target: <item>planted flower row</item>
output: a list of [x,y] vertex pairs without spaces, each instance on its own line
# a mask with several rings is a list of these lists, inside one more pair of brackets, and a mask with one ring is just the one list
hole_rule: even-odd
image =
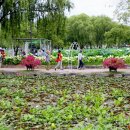
[[[92,56],[87,57],[85,55],[83,61],[85,65],[102,65],[103,62],[106,58],[102,56],[96,56],[92,57]],[[20,64],[22,60],[24,57],[16,56],[18,57],[6,57],[3,63],[5,65],[16,65]],[[70,64],[71,60],[73,65],[77,65],[77,56],[72,57],[68,58],[70,57],[64,57],[63,55],[63,65],[68,65],[69,62]],[[130,64],[130,55],[128,56],[117,57],[115,58],[120,58],[124,60],[126,64]],[[55,65],[57,63],[55,62],[56,56],[52,56],[51,59],[50,63],[51,65]],[[46,65],[45,58],[41,57],[36,57],[41,60],[42,65]],[[110,56],[107,58],[112,57],[114,56]]]

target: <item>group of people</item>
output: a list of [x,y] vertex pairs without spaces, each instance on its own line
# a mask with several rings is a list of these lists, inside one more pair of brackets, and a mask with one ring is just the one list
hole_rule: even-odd
[[[45,57],[46,67],[47,71],[50,67],[49,68],[50,65],[50,51],[49,50],[45,51],[43,50],[39,50],[37,54],[37,56],[44,56]],[[56,64],[55,69],[56,71],[59,67],[61,70],[63,69],[62,64],[62,60],[63,56],[60,49],[59,51],[58,49],[57,57],[55,61],[57,62],[57,66]],[[84,68],[83,67],[84,63],[83,62],[83,58],[82,51],[81,49],[78,55],[78,69]],[[0,68],[3,60],[3,56],[6,56],[4,55],[0,52]]]
[[[62,64],[62,60],[63,56],[60,49],[59,51],[58,49],[57,57],[55,61],[57,62],[57,66],[56,64],[55,69],[56,71],[59,67],[62,71],[63,69]],[[78,55],[78,69],[82,69],[84,65],[83,60],[82,50],[81,49]],[[49,69],[50,61],[50,52],[48,51],[46,51],[46,54],[44,51],[45,55],[45,60],[47,64],[47,69]]]
[[42,49],[38,50],[36,57],[37,56],[43,56],[45,60],[46,64],[46,69],[48,70],[50,67],[50,51],[48,50],[44,51],[46,50],[40,50]]
[[[57,56],[57,60],[56,58],[57,65],[55,67],[55,71],[59,66],[60,69],[64,69],[62,67],[62,58],[63,56],[60,50],[59,49]],[[82,50],[81,49],[78,55],[78,69],[82,69],[84,65],[83,60]]]

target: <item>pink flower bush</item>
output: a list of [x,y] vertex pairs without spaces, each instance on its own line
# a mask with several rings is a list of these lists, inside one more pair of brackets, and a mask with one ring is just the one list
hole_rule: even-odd
[[108,58],[103,61],[103,66],[108,68],[112,70],[109,71],[113,70],[117,70],[119,68],[126,68],[126,65],[123,59],[119,58]]
[[29,69],[33,70],[36,66],[41,65],[41,61],[38,59],[37,59],[32,55],[28,55],[28,56],[24,58],[21,62],[21,64],[27,67],[27,71]]

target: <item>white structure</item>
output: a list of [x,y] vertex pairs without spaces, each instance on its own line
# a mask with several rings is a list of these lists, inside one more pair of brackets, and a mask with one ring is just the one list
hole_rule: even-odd
[[[72,65],[73,52],[75,50],[76,50],[80,51],[80,47],[78,43],[77,42],[73,42],[70,47],[69,49],[68,58],[68,68],[71,69],[72,69],[73,63]],[[77,59],[77,61],[78,61],[78,60]],[[79,64],[79,63],[78,62],[78,64]],[[78,69],[78,66],[77,67]]]
[[16,38],[15,41],[16,39],[19,43],[19,41],[23,41],[24,45],[23,49],[24,49],[26,55],[30,54],[28,53],[33,53],[32,50],[33,49],[32,46],[38,44],[39,44],[39,49],[41,49],[45,51],[48,50],[51,52],[51,40],[50,40],[43,38]]
[[44,40],[44,41],[40,43],[40,48],[46,51],[47,50],[49,50],[51,52],[52,51],[51,48],[52,50],[51,45],[51,40]]
[[27,42],[25,42],[25,44],[24,48],[26,56],[28,55],[29,51],[29,43]]

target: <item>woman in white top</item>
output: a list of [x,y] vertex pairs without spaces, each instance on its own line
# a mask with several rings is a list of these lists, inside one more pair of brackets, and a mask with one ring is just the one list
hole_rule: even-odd
[[79,63],[78,69],[83,68],[84,63],[83,63],[82,59],[83,59],[82,51],[81,49],[78,55],[78,65]]

